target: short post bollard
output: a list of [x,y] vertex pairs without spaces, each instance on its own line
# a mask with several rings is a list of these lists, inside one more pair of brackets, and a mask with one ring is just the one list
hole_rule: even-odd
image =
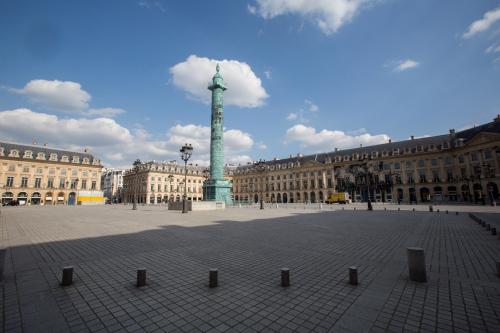
[[486,224],[484,220],[481,220],[481,224],[484,228],[486,225]]
[[486,224],[486,230],[489,231],[491,230],[491,228],[490,224]]
[[412,211],[415,212],[415,208],[413,208]]
[[438,214],[440,211],[438,208],[437,210]]
[[496,227],[492,227],[491,230],[491,234],[495,236],[496,234],[497,236],[497,232]]
[[433,206],[431,205],[429,205],[429,212],[433,212]]
[[459,212],[457,210],[456,215],[459,215]]
[[354,207],[354,212],[356,209],[356,207]]
[[398,207],[398,211],[400,211],[400,207]]
[[356,266],[353,266],[349,267],[349,283],[352,285],[358,285],[358,273],[357,268]]
[[137,270],[137,278],[136,285],[137,287],[141,287],[146,285],[146,269],[144,268],[140,268],[138,269]]
[[447,210],[444,212],[447,214],[449,214],[449,211]]
[[387,209],[388,208],[384,207],[384,211],[387,211]]
[[281,286],[284,287],[289,287],[290,285],[290,272],[288,268],[282,268],[281,271]]
[[61,285],[64,286],[68,286],[72,284],[73,276],[73,268],[72,266],[68,266],[63,268],[62,275]]
[[425,263],[425,256],[423,248],[412,247],[408,247],[407,250],[408,261],[409,273],[410,280],[418,282],[427,282],[426,270]]
[[214,288],[218,286],[218,269],[210,269],[209,272],[209,286],[210,288]]
[[496,261],[496,267],[497,275],[500,279],[500,261]]

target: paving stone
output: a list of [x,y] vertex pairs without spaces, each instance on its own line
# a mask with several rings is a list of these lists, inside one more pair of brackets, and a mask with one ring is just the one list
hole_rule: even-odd
[[[142,207],[132,216],[128,207],[8,207],[0,218],[1,240],[12,249],[7,255],[8,267],[1,290],[3,331],[31,331],[40,326],[47,331],[170,332],[253,332],[402,331],[493,331],[500,326],[500,286],[493,263],[500,257],[500,242],[473,223],[466,214],[452,215],[419,212],[395,211],[321,211],[231,209],[215,212],[194,212],[183,215],[157,207]],[[420,284],[409,281],[405,249],[412,246],[425,249],[428,283]],[[62,267],[70,265],[75,268],[73,285],[61,289],[58,283]],[[148,267],[148,285],[138,290],[134,285],[136,267]],[[213,267],[219,268],[219,287],[210,290],[207,286],[206,271]],[[349,266],[357,266],[361,283],[351,287],[345,277]],[[279,270],[283,267],[290,268],[292,285],[284,289],[280,287]],[[480,217],[493,225],[497,215],[489,213]]]

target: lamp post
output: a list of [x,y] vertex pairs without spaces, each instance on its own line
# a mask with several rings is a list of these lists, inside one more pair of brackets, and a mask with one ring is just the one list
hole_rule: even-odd
[[188,212],[187,203],[187,162],[191,156],[193,151],[193,148],[191,144],[186,143],[185,145],[181,147],[180,151],[181,155],[181,159],[185,162],[184,183],[184,187],[183,206],[182,213],[186,213]]
[[262,176],[266,169],[266,165],[264,161],[260,160],[255,164],[256,168],[256,169],[261,176],[261,184],[260,188],[261,192],[260,199],[260,209],[262,210],[264,209],[263,194],[264,180]]
[[141,163],[140,159],[136,159],[133,163],[134,181],[134,186],[133,201],[133,205],[132,210],[137,210],[137,193],[138,181],[137,176],[139,171],[139,167],[141,164]]

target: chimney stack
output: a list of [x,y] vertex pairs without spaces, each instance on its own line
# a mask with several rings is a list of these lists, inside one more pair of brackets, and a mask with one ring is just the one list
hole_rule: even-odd
[[412,135],[411,138],[411,140],[414,140],[414,135]]

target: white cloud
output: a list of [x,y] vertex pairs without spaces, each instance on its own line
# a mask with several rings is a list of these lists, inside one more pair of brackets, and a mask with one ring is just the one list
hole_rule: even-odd
[[14,109],[0,112],[0,131],[3,136],[24,142],[31,142],[34,137],[39,142],[50,142],[58,145],[63,144],[68,144],[102,146],[111,145],[131,141],[133,138],[128,129],[122,127],[113,120],[108,118],[84,119],[61,119],[56,116],[43,113],[37,113],[27,109]]
[[216,65],[219,63],[221,68],[221,73],[228,88],[224,95],[224,99],[225,105],[232,105],[251,108],[263,105],[265,100],[269,96],[262,85],[261,79],[257,77],[250,66],[246,63],[235,60],[218,60],[190,55],[185,61],[177,64],[170,68],[173,84],[178,87],[187,92],[189,97],[209,103],[211,99],[211,93],[207,88],[215,72]]
[[288,115],[286,119],[290,121],[294,121],[295,120],[299,117],[298,113],[292,113],[288,114]]
[[500,45],[494,44],[490,46],[484,51],[487,53],[495,53],[500,52]]
[[[112,119],[108,118],[97,118],[93,119],[79,118],[60,118],[54,115],[34,112],[28,109],[17,109],[13,110],[0,111],[0,140],[29,143],[35,140],[40,143],[47,143],[52,147],[82,151],[86,148],[114,167],[127,166],[137,158],[144,160],[170,160],[179,158],[179,149],[183,143],[190,142],[194,147],[193,160],[205,165],[209,165],[210,147],[210,127],[192,124],[172,126],[163,136],[154,137],[144,129],[139,128],[132,131],[122,126]],[[250,134],[236,129],[229,129],[224,132],[225,148],[225,163],[231,163],[252,160],[245,154],[253,147],[254,142]]]
[[164,13],[166,11],[161,1],[157,0],[142,0],[138,2],[138,5],[141,7],[149,9],[157,9]]
[[500,7],[489,11],[484,14],[483,18],[475,21],[470,25],[467,31],[463,34],[462,38],[468,39],[472,37],[478,33],[488,30],[494,23],[500,20]]
[[317,152],[320,151],[324,152],[333,150],[335,148],[342,148],[340,149],[357,147],[361,144],[365,146],[384,143],[389,140],[389,136],[384,134],[374,135],[367,133],[356,135],[350,135],[342,131],[334,130],[333,131],[324,129],[319,131],[312,127],[308,127],[302,124],[297,124],[287,130],[285,137],[285,143],[298,143],[302,148]]
[[264,72],[264,73],[266,77],[266,78],[270,80],[272,78],[272,74],[271,70],[267,70],[265,71]]
[[9,91],[15,93],[27,96],[31,102],[44,108],[50,110],[65,113],[71,113],[86,116],[94,117],[98,116],[103,117],[113,117],[126,111],[122,109],[109,107],[103,108],[89,108],[89,103],[92,97],[89,93],[82,88],[80,83],[69,81],[50,80],[39,79],[29,81],[22,89],[10,88]]
[[312,113],[319,111],[319,107],[311,101],[306,99],[305,102],[305,103],[307,106],[309,112],[314,112]]
[[113,117],[120,114],[125,113],[125,110],[118,108],[114,108],[109,107],[105,108],[100,108],[96,109],[92,108],[88,110],[85,114],[89,116],[90,116]]
[[267,145],[261,142],[257,144],[258,148],[263,150],[267,149]]
[[397,72],[401,72],[418,67],[420,65],[417,61],[410,59],[405,59],[407,60],[402,60],[396,63],[395,67],[392,69]]
[[88,108],[88,103],[91,99],[91,95],[89,93],[82,89],[79,83],[70,81],[46,80],[39,79],[37,80],[32,80],[26,84],[24,88],[18,89],[11,88],[9,91],[25,95],[34,103],[50,109],[69,113],[74,112],[82,112]]
[[271,19],[280,15],[293,14],[299,15],[310,19],[327,35],[335,33],[344,25],[350,22],[359,11],[364,7],[379,1],[377,0],[256,0],[256,6],[248,6],[248,10],[253,14],[257,14],[266,19]]

